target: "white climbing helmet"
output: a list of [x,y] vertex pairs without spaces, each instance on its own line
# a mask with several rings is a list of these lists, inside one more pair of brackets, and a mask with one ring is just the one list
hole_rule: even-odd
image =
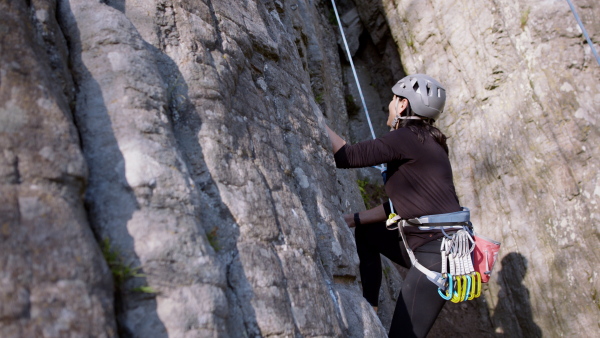
[[392,90],[395,95],[408,99],[413,112],[417,115],[429,118],[436,120],[443,111],[445,103],[446,97],[445,89],[438,81],[427,75],[421,74],[415,74],[407,76],[400,80],[393,86]]

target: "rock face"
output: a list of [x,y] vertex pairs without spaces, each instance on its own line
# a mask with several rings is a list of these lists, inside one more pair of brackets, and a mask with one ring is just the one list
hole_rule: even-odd
[[[335,170],[324,121],[351,142],[370,138],[347,57],[338,52],[339,36],[329,1],[149,0],[7,0],[0,4],[0,322],[0,336],[270,337],[385,337],[402,277],[387,260],[378,318],[361,295],[355,241],[340,215],[363,209],[354,171]],[[447,305],[431,336],[468,335],[452,318],[467,310],[478,315],[477,334],[491,336],[494,330],[507,336],[592,336],[597,331],[598,283],[594,268],[598,262],[598,126],[594,113],[600,109],[600,72],[565,2],[503,1],[482,2],[340,0],[338,5],[377,135],[382,135],[390,86],[405,73],[427,72],[447,85],[449,101],[440,125],[450,138],[451,158],[462,204],[472,208],[476,229],[503,242],[502,254],[484,300],[463,309]],[[599,7],[591,0],[577,7],[594,41],[600,39]],[[376,181],[379,175],[365,168],[358,176]]]
[[0,313],[0,337],[116,336],[116,328],[113,312],[112,277],[91,231],[81,197],[88,176],[86,163],[79,147],[79,139],[69,107],[69,92],[65,93],[62,88],[73,89],[66,66],[66,45],[57,24],[52,4],[35,2],[35,12],[23,1],[3,1],[0,5],[0,30],[2,38],[0,46]]
[[[485,294],[495,332],[510,336],[597,336],[600,310],[597,294],[600,286],[594,267],[599,264],[599,220],[600,184],[598,152],[599,132],[597,113],[600,109],[600,69],[565,1],[484,1],[478,3],[440,0],[424,1],[383,1],[379,5],[398,44],[406,73],[427,73],[439,79],[448,89],[449,103],[440,124],[450,138],[451,157],[455,173],[455,179],[462,204],[472,208],[475,224],[479,231],[503,242],[502,250],[489,291]],[[600,41],[600,8],[596,1],[579,1],[577,9],[593,41]]]
[[[362,208],[353,172],[335,170],[324,130],[324,113],[331,118],[332,128],[346,129],[342,76],[334,31],[327,20],[327,8],[311,1],[297,3],[217,1],[60,1],[10,1],[4,15],[23,24],[22,32],[10,29],[12,40],[3,42],[3,51],[19,46],[2,62],[2,142],[6,144],[2,165],[3,189],[3,268],[2,318],[3,337],[44,330],[43,336],[70,335],[109,336],[172,337],[311,336],[381,337],[386,331],[362,295],[357,281],[358,261],[351,233],[340,214]],[[110,268],[130,272],[112,288],[109,272],[90,231],[121,264]],[[28,130],[46,130],[34,141],[28,138]],[[44,271],[28,271],[21,266],[33,265],[31,270],[48,261]],[[68,288],[79,297],[61,291]]]

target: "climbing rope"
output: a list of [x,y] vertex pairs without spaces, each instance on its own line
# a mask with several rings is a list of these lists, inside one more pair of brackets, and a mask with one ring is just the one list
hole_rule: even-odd
[[576,11],[574,6],[571,0],[567,0],[567,1],[574,16],[581,29],[583,34],[591,48],[592,52],[594,55],[599,65],[600,65],[600,57],[584,26],[579,16]]
[[[337,10],[335,0],[331,0],[334,12],[336,17],[340,32],[348,59],[350,63],[353,74],[357,87],[363,108],[364,109],[370,131],[373,139],[376,139],[376,137],[367,107],[361,87],[349,48],[345,36],[341,20]],[[379,166],[375,166],[373,167],[379,169],[382,173],[385,172],[385,168],[384,164]]]
[[361,100],[367,119],[368,123],[373,139],[376,139],[376,137],[371,121],[369,114],[362,91],[357,74],[353,61],[352,56],[347,43],[343,29],[341,20],[338,13],[336,5],[335,0],[331,0],[335,14],[338,24],[340,32],[343,42],[351,67]]

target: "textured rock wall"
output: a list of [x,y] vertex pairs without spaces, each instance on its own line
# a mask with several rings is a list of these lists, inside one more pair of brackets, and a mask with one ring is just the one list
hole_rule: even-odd
[[[9,0],[0,3],[0,200],[0,336],[232,336],[386,336],[381,323],[360,294],[354,241],[339,215],[363,208],[352,171],[335,170],[323,128],[323,119],[353,142],[370,137],[359,114],[349,116],[346,108],[360,103],[344,56],[339,55],[329,1]],[[485,297],[495,331],[508,336],[593,336],[598,329],[598,220],[598,129],[595,114],[600,105],[599,70],[565,1],[378,1],[338,1],[370,109],[375,116],[384,112],[390,83],[405,73],[426,72],[448,86],[449,102],[440,126],[448,134],[457,187],[463,205],[471,207],[477,228],[503,242],[503,252]],[[96,241],[107,240],[128,266],[138,268],[138,276],[115,286]],[[388,263],[379,317],[388,326],[400,278]],[[599,6],[590,0],[577,7],[594,41],[599,40]],[[457,313],[446,308],[433,335],[445,334]],[[345,131],[351,119],[352,133]],[[476,332],[487,333],[484,324]]]
[[[600,307],[598,299],[599,281],[595,268],[599,262],[599,218],[598,207],[600,188],[598,143],[600,139],[597,114],[600,109],[600,69],[582,35],[566,1],[455,1],[445,0],[423,1],[396,0],[376,2],[384,15],[398,44],[406,73],[429,73],[447,86],[449,101],[440,125],[450,138],[451,157],[459,196],[463,205],[471,207],[474,223],[481,232],[503,242],[502,252],[495,270],[495,277],[485,295],[496,332],[508,336],[597,336]],[[596,1],[576,1],[578,11],[593,41],[600,41],[600,7]]]
[[[363,208],[353,172],[335,170],[323,127],[325,114],[335,130],[346,129],[344,88],[334,32],[328,21],[328,8],[315,1],[121,1],[53,0],[28,2],[13,0],[3,7],[3,28],[2,52],[2,102],[3,182],[2,279],[2,309],[0,327],[3,336],[39,335],[46,336],[82,335],[160,337],[323,336],[384,337],[385,330],[361,294],[357,278],[357,259],[352,234],[341,218],[341,213]],[[90,228],[98,241],[107,241],[126,267],[135,268],[136,276],[114,287]]]
[[63,92],[67,88],[72,89],[65,56],[68,52],[54,15],[54,7],[51,3],[33,1],[35,11],[23,1],[2,1],[0,5],[0,337],[49,337],[82,336],[111,337],[117,333],[113,314],[112,277],[90,229],[82,199],[88,174],[69,106],[71,91]]

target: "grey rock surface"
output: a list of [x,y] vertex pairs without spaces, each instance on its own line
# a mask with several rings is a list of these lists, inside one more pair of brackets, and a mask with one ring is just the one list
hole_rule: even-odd
[[[79,212],[79,228],[96,260],[63,263],[103,277],[104,285],[90,277],[86,281],[100,290],[81,284],[90,297],[106,296],[99,310],[89,306],[98,320],[74,315],[73,322],[95,322],[83,336],[119,335],[145,337],[212,337],[271,336],[384,337],[385,331],[375,313],[361,296],[353,236],[340,214],[362,208],[353,172],[335,170],[324,128],[326,116],[333,128],[345,130],[346,124],[342,77],[334,31],[327,21],[322,4],[310,1],[293,3],[272,2],[104,1],[61,0],[57,1],[18,2],[25,24],[55,24],[39,43],[38,56],[45,49],[50,61],[39,66],[42,76],[52,76],[57,85],[53,89],[61,103],[64,128],[72,142],[57,146],[48,141],[42,153],[49,156],[71,145],[69,158],[55,158],[75,179],[72,185],[52,179],[57,189],[74,190],[70,207]],[[3,141],[10,140],[18,155],[5,151],[4,177],[14,182],[17,157],[22,182],[26,157],[39,150],[27,148],[21,139],[11,139],[7,132],[13,129],[25,134],[27,126],[16,107],[10,106],[3,111]],[[115,285],[114,313],[109,270],[101,259],[90,226],[99,242],[108,243],[134,275]],[[3,92],[9,105],[22,99],[23,94],[10,94],[18,86],[3,81]],[[3,293],[2,301],[25,302],[27,290]],[[22,234],[22,244],[13,239],[4,242],[31,251],[31,235]],[[16,320],[8,317],[5,336],[19,336]],[[59,271],[32,282],[31,288],[56,281]],[[57,118],[43,114],[34,120],[55,125]],[[51,250],[70,249],[75,243],[52,243]],[[4,206],[10,214],[19,210],[14,202]],[[33,77],[23,82],[35,87],[42,81]],[[22,33],[34,39],[43,28]],[[27,221],[17,217],[13,222],[22,227]],[[22,44],[24,48],[36,47],[36,41]],[[85,187],[85,211],[80,195]],[[12,264],[2,272],[15,273]],[[40,327],[50,330],[51,324],[41,323]]]
[[[531,1],[521,0],[472,2],[439,0],[426,2],[402,0],[398,1],[382,1],[384,14],[399,48],[406,73],[427,73],[439,79],[448,89],[449,102],[439,124],[450,137],[451,158],[455,173],[455,180],[462,204],[471,207],[474,224],[479,231],[504,243],[494,276],[485,295],[496,334],[513,337],[520,336],[532,337],[597,336],[600,311],[598,300],[599,281],[594,268],[599,262],[599,201],[598,122],[595,116],[600,108],[600,69],[565,1]],[[576,2],[578,12],[594,42],[600,40],[600,7],[596,1]]]
[[[159,337],[385,337],[404,272],[385,259],[378,317],[361,295],[355,240],[340,215],[365,209],[355,179],[379,180],[378,172],[335,170],[324,122],[352,142],[370,138],[346,56],[338,54],[340,38],[329,1],[49,0],[8,0],[0,5],[0,337],[124,336]],[[406,73],[426,72],[446,84],[450,100],[439,125],[449,138],[456,185],[463,205],[471,207],[477,230],[503,242],[502,253],[485,297],[476,303],[446,306],[430,336],[592,336],[597,332],[598,282],[594,268],[598,263],[598,131],[596,113],[600,107],[600,72],[565,2],[514,0],[481,2],[339,0],[339,9],[377,135],[383,134],[390,86]],[[116,283],[97,243],[108,243],[132,275]],[[590,0],[577,7],[594,41],[600,40],[600,7]],[[473,333],[459,323],[464,315],[478,321]]]
[[87,167],[79,145],[79,140],[69,107],[69,96],[72,83],[64,58],[67,47],[56,22],[53,3],[33,1],[36,5],[35,12],[23,1],[3,1],[0,5],[0,166],[0,337],[56,337],[75,336],[114,337],[117,333],[113,312],[112,277],[89,226],[82,196],[88,176]]

